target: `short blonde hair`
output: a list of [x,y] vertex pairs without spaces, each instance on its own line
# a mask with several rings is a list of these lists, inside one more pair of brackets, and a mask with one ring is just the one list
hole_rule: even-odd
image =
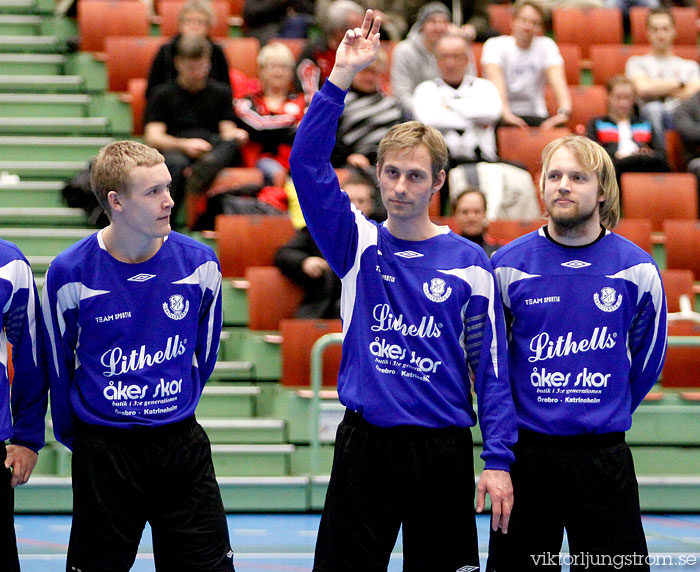
[[295,59],[293,53],[287,45],[277,41],[266,44],[259,52],[257,58],[257,66],[261,70],[264,66],[272,61],[283,63],[293,69],[295,66]]
[[153,148],[134,141],[117,141],[109,144],[101,149],[91,166],[90,181],[91,188],[101,206],[110,217],[111,213],[107,198],[110,191],[123,192],[127,191],[131,181],[131,175],[134,168],[140,166],[151,167],[165,162],[162,154]]
[[620,217],[620,195],[614,165],[608,153],[599,144],[584,136],[572,135],[553,140],[543,149],[542,160],[543,165],[540,180],[540,192],[543,194],[549,164],[554,153],[559,149],[563,147],[569,150],[584,170],[597,176],[599,183],[599,190],[604,199],[600,204],[599,210],[601,225],[608,229],[614,228]]
[[392,126],[379,143],[377,159],[378,168],[381,171],[386,153],[390,151],[411,149],[421,144],[426,146],[429,152],[431,160],[431,171],[433,182],[437,179],[441,170],[446,168],[448,160],[448,151],[442,134],[436,129],[417,121],[409,121]]

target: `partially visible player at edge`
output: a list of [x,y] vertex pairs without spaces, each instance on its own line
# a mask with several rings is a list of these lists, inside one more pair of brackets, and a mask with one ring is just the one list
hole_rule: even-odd
[[132,141],[116,141],[102,148],[92,165],[91,186],[111,223],[104,229],[81,240],[56,257],[48,270],[43,295],[43,310],[47,331],[45,352],[50,362],[51,411],[56,438],[72,450],[73,518],[67,558],[67,571],[128,571],[133,564],[145,523],[151,523],[155,566],[158,571],[232,572],[233,564],[225,513],[212,462],[209,440],[193,414],[216,360],[222,322],[221,271],[213,249],[171,230],[170,219],[173,203],[170,193],[171,176],[159,151]]
[[[41,345],[43,331],[38,295],[30,265],[17,246],[0,238],[0,465],[0,569],[4,572],[19,572],[20,568],[14,524],[14,488],[27,482],[37,462],[38,452],[44,445],[45,420],[48,397],[48,384],[45,361]],[[8,341],[12,346],[11,354],[14,370],[13,381],[10,380],[8,368]]]
[[487,492],[493,505],[492,526],[506,531],[513,500],[509,472],[515,435],[514,412],[509,384],[504,322],[495,279],[489,262],[481,248],[428,220],[429,199],[444,185],[447,150],[440,132],[414,121],[392,127],[379,145],[377,174],[388,219],[382,226],[367,220],[342,192],[329,160],[345,96],[355,74],[375,60],[379,47],[380,21],[367,9],[361,29],[348,30],[337,51],[334,69],[320,91],[316,93],[297,133],[289,165],[308,227],[334,272],[342,279],[343,354],[338,383],[340,401],[348,408],[337,433],[333,466],[316,548],[314,571],[385,571],[399,530],[403,524],[404,569],[436,572],[478,569],[479,559],[474,512],[474,478],[470,429],[476,422],[470,390],[470,371],[474,377],[483,437],[485,467],[478,485],[477,510],[482,511]]
[[596,569],[648,571],[646,541],[641,520],[637,480],[625,433],[631,426],[633,413],[661,374],[666,348],[666,301],[658,269],[651,255],[612,231],[620,215],[619,191],[611,158],[601,146],[586,137],[570,136],[550,142],[544,149],[540,187],[548,219],[547,225],[500,248],[492,258],[508,322],[511,378],[519,432],[511,474],[516,499],[508,536],[492,532],[488,571],[501,572],[561,570],[558,558],[566,529],[571,557],[579,560],[572,570]]

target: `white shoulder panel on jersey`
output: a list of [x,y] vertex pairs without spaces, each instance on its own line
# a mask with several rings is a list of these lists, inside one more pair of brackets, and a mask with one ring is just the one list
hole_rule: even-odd
[[[174,282],[174,284],[198,284],[203,292],[207,289],[213,291],[213,304],[215,304],[221,288],[221,273],[215,261],[207,261],[199,266],[190,276]],[[211,346],[213,339],[215,319],[215,312],[209,312],[207,330],[206,353],[207,360],[211,350]],[[198,367],[196,356],[193,356],[193,366]]]
[[342,285],[340,307],[340,313],[343,320],[343,336],[348,332],[352,318],[357,292],[357,278],[360,270],[361,260],[363,254],[368,247],[378,244],[378,230],[376,226],[368,221],[360,211],[352,207],[352,211],[355,217],[355,221],[358,231],[358,241],[357,248],[353,265],[347,273],[341,278]]
[[[18,259],[12,261],[0,268],[0,279],[4,279],[10,282],[13,288],[12,295],[8,300],[3,309],[3,313],[7,312],[11,306],[13,296],[18,290],[26,288],[28,290],[27,309],[27,313],[29,321],[29,328],[32,344],[32,354],[35,365],[37,364],[37,345],[36,326],[37,328],[36,316],[34,284],[32,272],[30,266],[23,260]],[[7,359],[2,363],[7,363]]]
[[656,266],[651,263],[642,263],[608,276],[610,278],[618,278],[630,281],[637,285],[637,305],[645,294],[649,292],[655,309],[654,328],[654,335],[649,347],[644,363],[645,370],[654,348],[659,331],[659,325],[661,318],[660,312],[663,307],[663,289],[659,275]]
[[520,280],[538,277],[541,275],[529,274],[511,267],[496,267],[495,273],[498,283],[502,299],[505,306],[510,309],[509,285]]

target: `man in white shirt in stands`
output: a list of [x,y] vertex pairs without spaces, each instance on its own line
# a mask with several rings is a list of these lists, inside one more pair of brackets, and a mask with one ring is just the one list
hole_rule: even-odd
[[700,89],[700,67],[696,61],[685,59],[673,54],[673,44],[676,34],[675,24],[672,13],[667,8],[659,8],[649,11],[646,23],[647,33],[652,49],[647,55],[630,57],[626,64],[625,75],[630,78],[641,101],[641,115],[651,122],[654,133],[654,149],[665,152],[665,139],[664,130],[673,127],[672,114],[681,101],[691,96]]
[[[484,76],[497,86],[503,106],[502,124],[522,127],[531,126],[554,127],[565,123],[571,113],[571,99],[567,87],[563,59],[555,42],[550,38],[541,35],[546,11],[536,0],[520,0],[515,4],[511,35],[491,38],[484,44],[481,61]],[[549,117],[545,100],[545,88],[547,84],[553,90],[557,105],[557,113]]]

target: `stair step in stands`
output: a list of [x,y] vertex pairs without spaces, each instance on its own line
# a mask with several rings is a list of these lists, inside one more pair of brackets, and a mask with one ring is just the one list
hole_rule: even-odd
[[[16,54],[0,53],[0,75],[63,75],[67,57],[59,54]],[[2,49],[2,42],[0,39],[0,49]]]
[[196,415],[201,418],[244,417],[253,417],[256,412],[256,401],[261,392],[260,387],[245,385],[233,385],[229,386],[208,384],[204,389],[197,408]]
[[2,74],[0,77],[0,92],[57,93],[68,93],[81,92],[86,90],[86,83],[83,77],[79,75],[14,75]]
[[40,35],[5,35],[0,37],[0,52],[26,52],[33,53],[37,52],[58,53],[66,50],[65,42],[56,36]]
[[30,257],[36,256],[49,257],[55,256],[79,240],[93,233],[95,229],[54,229],[16,228],[2,228],[1,237],[14,243],[21,249],[25,256]]
[[260,418],[243,418],[239,419],[223,418],[206,418],[198,416],[198,421],[205,430],[211,442],[215,444],[286,444],[285,425],[282,419]]
[[87,225],[87,217],[85,211],[79,208],[57,207],[0,207],[0,227],[5,225],[35,227],[83,227]]
[[32,207],[38,204],[47,207],[57,207],[64,206],[61,195],[61,190],[65,184],[63,181],[19,181],[21,182],[5,183],[0,182],[0,205],[4,207]]
[[212,445],[212,456],[217,476],[286,476],[290,474],[291,466],[291,457],[295,449],[294,445],[285,444],[267,445],[254,444],[256,445]]
[[29,135],[74,135],[78,136],[91,135],[103,136],[110,134],[110,123],[108,118],[104,117],[18,117],[11,118],[6,117],[0,117],[0,134]]

